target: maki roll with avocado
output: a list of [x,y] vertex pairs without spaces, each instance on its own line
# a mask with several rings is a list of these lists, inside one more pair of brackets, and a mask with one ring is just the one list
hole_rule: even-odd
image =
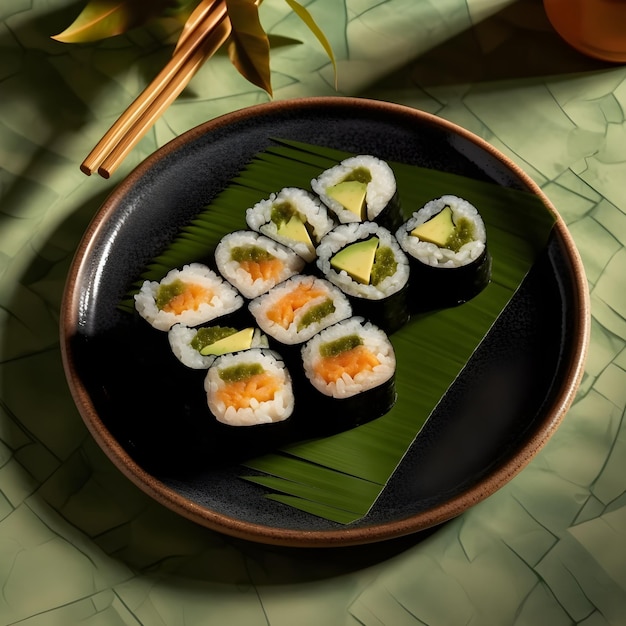
[[389,411],[395,402],[397,396],[395,386],[396,359],[393,347],[387,336],[381,329],[359,317],[351,317],[322,331],[305,344],[301,352],[305,375],[314,391],[307,406],[315,407],[315,415],[309,417],[309,422],[313,421],[323,430],[333,432],[353,427],[381,416]]
[[297,275],[276,286],[250,303],[249,310],[254,317],[258,326],[268,335],[281,344],[291,346],[303,343],[324,328],[350,316],[352,312],[348,299],[339,289],[327,281],[311,275]]
[[334,226],[334,222],[325,207],[316,196],[305,190],[293,187],[285,187],[277,193],[271,194],[269,198],[262,200],[246,211],[246,222],[249,228],[265,235],[292,249],[306,261],[310,262],[314,260],[317,246],[321,238]]
[[240,329],[228,326],[213,325],[191,328],[181,324],[176,324],[168,332],[168,340],[173,353],[182,364],[192,369],[208,369],[217,357],[227,353],[243,351],[252,348],[268,348],[268,340],[258,328],[248,327]]
[[343,224],[336,227],[323,239],[318,249],[317,266],[326,279],[341,289],[349,298],[355,314],[364,316],[390,334],[402,327],[408,321],[409,313],[407,299],[407,293],[409,278],[409,261],[399,246],[394,236],[385,228],[373,222]]
[[180,323],[189,326],[196,326],[237,311],[243,306],[244,300],[234,287],[202,263],[191,263],[179,269],[173,269],[160,281],[144,281],[139,291],[134,297],[136,311],[155,328],[162,331],[167,331],[175,324]]
[[204,384],[208,407],[218,422],[232,426],[251,426],[285,421],[292,415],[295,403],[290,374],[280,356],[271,350],[252,349],[244,352],[220,356],[208,370]]
[[453,195],[445,195],[427,203],[397,230],[396,237],[400,246],[409,257],[411,265],[411,281],[412,307],[421,310],[458,305],[474,297],[489,284],[491,273],[491,258],[488,252],[486,230],[484,223],[477,209],[468,201]]
[[311,181],[311,187],[341,223],[372,221],[379,223],[393,232],[400,226],[403,220],[394,172],[385,161],[370,155],[358,155],[344,160],[323,172],[316,178]]
[[245,298],[252,299],[266,292],[275,285],[292,276],[301,272],[305,264],[304,259],[289,248],[274,240],[253,231],[237,231],[224,236],[216,247],[215,258],[218,270]]

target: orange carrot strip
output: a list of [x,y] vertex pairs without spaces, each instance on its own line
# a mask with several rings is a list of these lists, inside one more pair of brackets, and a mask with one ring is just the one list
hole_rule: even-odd
[[188,310],[197,310],[201,304],[210,302],[214,295],[212,290],[203,286],[191,283],[186,283],[184,292],[175,296],[163,308],[164,311],[171,312],[178,315]]
[[326,357],[320,360],[314,368],[317,375],[321,377],[326,383],[336,382],[345,372],[353,379],[359,372],[366,371],[371,371],[379,362],[375,355],[364,346],[358,346],[334,356]]
[[280,259],[275,258],[261,261],[242,261],[239,266],[250,275],[253,281],[260,279],[266,280],[278,278],[283,267],[283,263]]
[[278,324],[284,328],[288,328],[294,319],[296,311],[304,306],[309,302],[314,299],[325,294],[323,290],[314,288],[311,284],[299,284],[296,288],[285,295],[277,301],[267,314],[268,319]]
[[217,398],[227,406],[231,406],[237,410],[250,407],[251,398],[255,398],[259,402],[271,401],[280,387],[279,380],[274,376],[266,372],[253,375],[247,379],[228,383],[218,390],[216,394]]

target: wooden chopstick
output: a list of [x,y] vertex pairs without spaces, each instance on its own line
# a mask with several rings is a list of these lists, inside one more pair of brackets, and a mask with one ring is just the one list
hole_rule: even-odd
[[208,58],[213,55],[228,38],[232,29],[229,18],[225,17],[205,40],[173,78],[164,87],[155,97],[139,118],[133,123],[110,151],[103,159],[97,170],[102,177],[109,178],[114,171],[164,111],[176,98],[185,87],[197,71]]
[[[96,145],[82,163],[79,169],[89,176],[96,170],[102,175],[108,177],[119,163],[119,156],[108,158],[114,150],[118,156],[124,150],[115,148],[119,145],[126,146],[133,141],[133,134],[143,128],[146,124],[137,124],[155,101],[168,102],[159,108],[161,111],[179,94],[205,59],[213,54],[226,39],[231,29],[229,19],[227,27],[219,29],[221,34],[217,37],[212,37],[213,32],[227,19],[227,10],[224,0],[205,0],[197,14],[191,13],[194,20],[184,37],[184,41],[175,52],[170,61],[118,119]],[[164,91],[169,93],[172,89],[175,94],[173,98],[161,96]],[[212,40],[210,45],[204,45],[207,39]],[[153,122],[159,116],[149,116]]]
[[213,9],[215,4],[222,0],[202,0],[192,12],[186,21],[176,43],[176,44],[173,54],[176,54],[183,44],[195,30],[203,20],[205,20],[209,14]]

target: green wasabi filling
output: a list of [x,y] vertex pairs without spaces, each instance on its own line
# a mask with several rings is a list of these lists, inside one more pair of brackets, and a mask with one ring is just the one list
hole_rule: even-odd
[[315,306],[311,307],[311,309],[304,314],[297,327],[298,332],[312,324],[320,321],[327,316],[333,313],[336,309],[336,308],[332,300],[329,298]]
[[264,370],[261,364],[257,363],[243,363],[222,369],[221,368],[218,372],[220,378],[225,382],[230,383],[242,381],[256,375],[262,374]]
[[185,292],[186,287],[185,283],[180,279],[176,279],[172,283],[160,285],[157,291],[156,298],[156,305],[159,310],[161,310],[167,306],[175,297]]
[[446,242],[445,247],[455,252],[458,252],[462,246],[474,240],[475,236],[475,231],[473,223],[467,218],[461,217],[457,219],[455,226],[455,230],[451,235]]
[[392,249],[387,246],[379,246],[376,251],[375,258],[371,273],[370,282],[373,285],[377,285],[386,278],[393,275],[397,269],[397,262],[395,259]]
[[207,346],[211,345],[224,338],[232,335],[238,332],[236,328],[226,327],[215,326],[211,327],[200,328],[190,343],[190,346],[199,352]]
[[290,202],[280,202],[282,203],[277,203],[272,206],[270,217],[271,221],[278,226],[288,222],[297,212],[296,210]]
[[371,172],[365,167],[361,166],[352,170],[341,182],[355,181],[363,183],[369,183],[372,179]]
[[232,260],[240,263],[250,261],[254,262],[267,261],[274,259],[274,256],[266,250],[258,246],[249,245],[247,246],[240,246],[234,247],[231,251],[231,258]]
[[348,335],[326,343],[320,345],[319,352],[320,356],[325,357],[323,358],[333,357],[353,349],[363,344],[362,338],[355,334],[353,335]]

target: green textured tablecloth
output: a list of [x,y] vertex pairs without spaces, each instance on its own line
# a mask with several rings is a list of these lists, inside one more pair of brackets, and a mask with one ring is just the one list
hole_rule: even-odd
[[[0,538],[0,624],[55,625],[336,625],[614,625],[626,623],[626,288],[626,67],[587,59],[565,45],[551,29],[539,0],[313,0],[305,3],[330,40],[339,62],[339,93],[383,99],[424,109],[468,128],[512,158],[544,189],[568,224],[582,256],[591,289],[592,335],[585,375],[574,405],[549,443],[526,469],[493,496],[437,530],[381,544],[338,550],[277,548],[239,541],[194,525],[157,504],[122,476],[89,436],[69,396],[60,360],[58,329],[60,300],[68,267],[82,232],[106,195],[137,163],[177,134],[220,114],[268,99],[240,77],[222,54],[210,61],[109,181],[83,175],[77,167],[104,132],[163,65],[171,52],[154,30],[145,29],[98,44],[65,45],[49,39],[72,21],[84,3],[67,0],[14,0],[0,6]],[[275,98],[335,94],[326,54],[281,0],[265,0],[261,12],[268,31],[302,39],[305,45],[278,48],[271,57]]]

